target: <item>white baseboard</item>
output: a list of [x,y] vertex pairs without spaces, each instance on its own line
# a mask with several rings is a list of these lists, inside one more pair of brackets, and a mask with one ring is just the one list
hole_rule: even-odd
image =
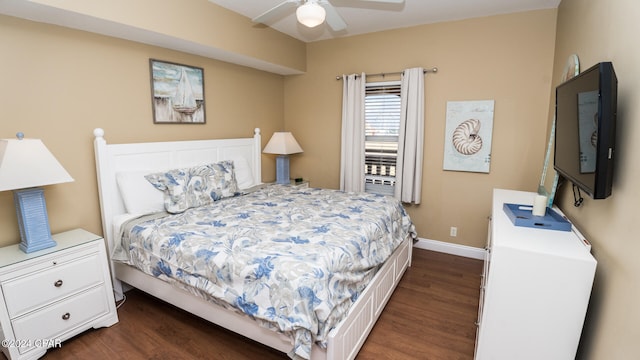
[[454,255],[477,259],[483,260],[485,256],[485,251],[483,248],[479,248],[463,245],[451,243],[428,239],[418,238],[418,240],[413,246],[417,248],[440,252]]

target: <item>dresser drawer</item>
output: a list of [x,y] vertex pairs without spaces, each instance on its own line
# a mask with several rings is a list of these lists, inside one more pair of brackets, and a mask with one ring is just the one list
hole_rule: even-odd
[[92,253],[80,258],[76,258],[73,262],[59,263],[50,266],[46,269],[3,282],[2,287],[6,304],[11,319],[35,309],[101,283],[104,281],[101,268],[102,263],[97,253]]
[[[53,340],[57,339],[66,340],[65,334],[79,327],[89,323],[93,320],[109,312],[109,308],[108,299],[105,286],[101,285],[90,289],[71,298],[58,302],[46,307],[18,318],[12,321],[14,334],[17,341],[24,340]],[[34,347],[19,347],[20,354],[27,352]]]

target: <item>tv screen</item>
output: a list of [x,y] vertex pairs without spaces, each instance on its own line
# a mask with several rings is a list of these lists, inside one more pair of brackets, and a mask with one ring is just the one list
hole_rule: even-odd
[[615,134],[617,91],[617,79],[611,62],[601,62],[560,85],[556,89],[556,119],[554,168],[560,175],[573,183],[594,199],[604,199],[611,194],[615,145]]

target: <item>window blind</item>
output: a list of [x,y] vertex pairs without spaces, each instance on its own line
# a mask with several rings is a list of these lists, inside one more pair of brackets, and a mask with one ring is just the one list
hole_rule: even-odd
[[398,144],[398,136],[400,124],[401,100],[401,86],[399,81],[366,83],[365,105],[365,191],[389,195],[394,193]]

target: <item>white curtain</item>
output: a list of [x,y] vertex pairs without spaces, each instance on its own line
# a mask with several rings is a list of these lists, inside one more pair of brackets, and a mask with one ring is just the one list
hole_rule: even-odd
[[398,142],[398,156],[396,166],[396,172],[395,197],[403,202],[419,204],[421,200],[421,193],[424,137],[424,68],[412,68],[404,70],[401,81],[401,107],[400,130]]
[[344,191],[364,192],[364,163],[365,159],[364,146],[365,137],[364,130],[364,121],[365,87],[366,83],[365,74],[360,75],[352,74],[343,76],[342,134],[341,143],[341,156],[340,189]]

